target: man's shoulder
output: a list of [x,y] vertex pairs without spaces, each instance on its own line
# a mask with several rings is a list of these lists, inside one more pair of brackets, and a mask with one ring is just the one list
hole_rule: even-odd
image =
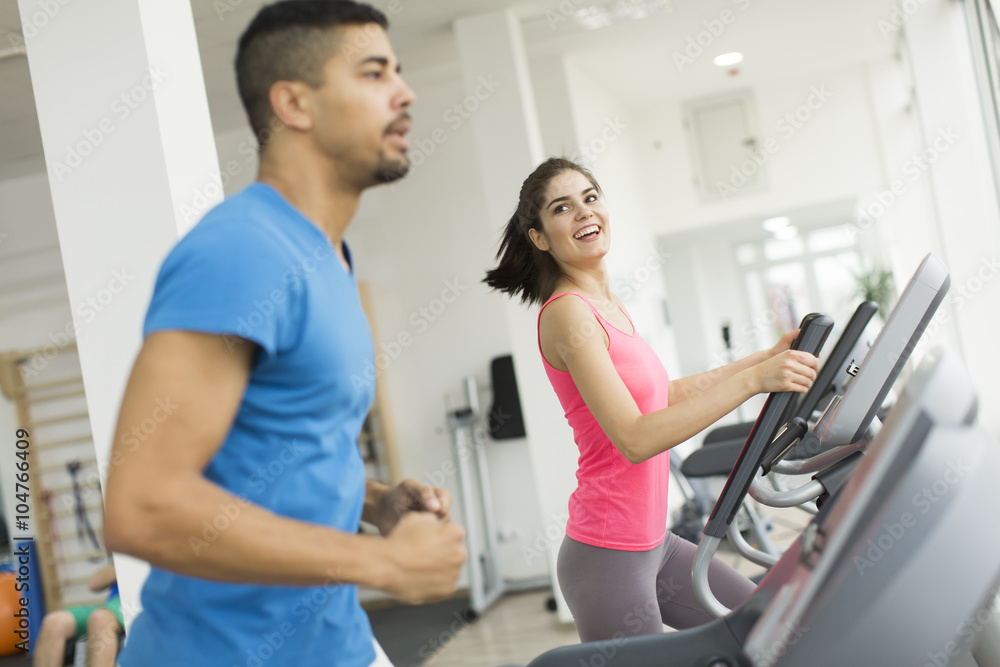
[[171,253],[179,258],[191,255],[207,260],[216,259],[223,262],[228,258],[240,258],[244,263],[265,262],[269,260],[286,261],[290,254],[282,232],[281,220],[275,220],[275,213],[259,198],[244,190],[222,202],[210,211],[179,241]]
[[197,234],[215,233],[232,228],[238,229],[251,226],[258,230],[269,225],[261,224],[274,219],[276,213],[265,195],[256,184],[248,187],[243,190],[228,197],[207,212],[190,231],[188,235]]

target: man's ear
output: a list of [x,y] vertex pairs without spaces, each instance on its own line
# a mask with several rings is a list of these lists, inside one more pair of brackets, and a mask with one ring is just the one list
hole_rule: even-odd
[[542,232],[533,228],[528,230],[528,235],[537,248],[543,251],[547,251],[550,249],[549,245]]
[[313,124],[310,101],[306,94],[304,83],[295,81],[277,81],[271,87],[269,94],[269,100],[275,116],[282,125],[306,131],[312,128]]

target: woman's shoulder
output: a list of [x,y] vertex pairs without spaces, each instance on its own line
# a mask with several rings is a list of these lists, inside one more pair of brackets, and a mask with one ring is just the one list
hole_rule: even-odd
[[593,315],[593,308],[586,296],[577,292],[556,290],[545,302],[541,308],[540,315],[547,320],[554,319],[560,320],[568,317],[572,318]]
[[[562,340],[568,337],[578,337],[583,333],[595,332],[601,328],[596,316],[594,308],[584,295],[574,292],[567,292],[561,293],[557,291],[543,308],[539,316],[538,327],[543,339],[554,340]],[[596,323],[597,327],[591,326]]]

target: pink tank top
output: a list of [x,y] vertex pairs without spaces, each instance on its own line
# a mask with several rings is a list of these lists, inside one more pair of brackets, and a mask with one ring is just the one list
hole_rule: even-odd
[[[569,372],[556,369],[547,362],[542,354],[545,371],[559,399],[579,450],[577,477],[578,485],[569,501],[569,519],[565,530],[570,538],[592,546],[629,551],[644,551],[659,546],[666,534],[669,455],[666,451],[638,464],[631,464],[610,441],[583,400]],[[608,323],[584,296],[573,293],[555,294],[543,304],[542,310],[555,299],[568,294],[581,298],[591,307],[609,339],[608,352],[617,371],[643,415],[668,406],[669,376],[656,354],[637,333],[627,334]]]

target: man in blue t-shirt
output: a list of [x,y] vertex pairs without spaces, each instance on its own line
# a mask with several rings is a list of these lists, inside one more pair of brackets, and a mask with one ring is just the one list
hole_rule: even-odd
[[[406,135],[413,92],[401,78],[382,13],[366,5],[328,0],[291,0],[263,8],[241,37],[236,64],[239,91],[261,146],[258,181],[209,212],[171,251],[159,273],[145,323],[145,338],[123,398],[106,491],[106,540],[110,548],[150,561],[152,570],[142,592],[143,611],[135,620],[119,660],[122,667],[250,667],[263,665],[369,667],[376,659],[376,646],[357,595],[357,585],[381,589],[412,603],[450,595],[466,557],[462,528],[449,522],[450,495],[410,479],[392,489],[366,479],[356,440],[375,393],[365,377],[375,355],[370,330],[360,304],[349,249],[342,239],[364,189],[402,177],[408,168]],[[357,535],[361,519],[376,524],[384,538]]]

